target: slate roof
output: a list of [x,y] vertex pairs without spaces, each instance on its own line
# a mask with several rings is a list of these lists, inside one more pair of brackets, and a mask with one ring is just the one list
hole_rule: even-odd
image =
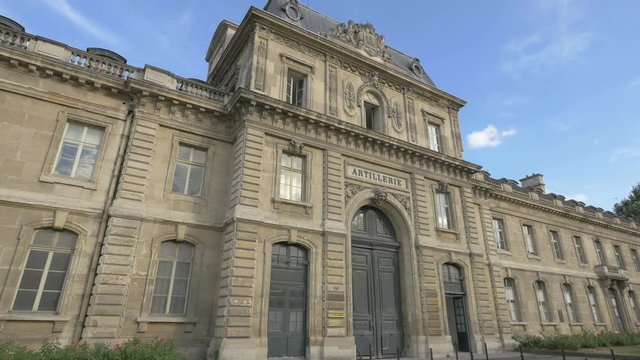
[[[340,22],[330,18],[329,17],[299,3],[298,5],[302,14],[302,18],[298,21],[291,20],[285,13],[283,9],[290,0],[269,0],[263,10],[278,17],[286,21],[297,25],[313,33],[324,35],[334,30],[340,23]],[[425,70],[422,76],[418,76],[410,70],[414,60],[415,59],[399,51],[387,46],[389,52],[396,64],[385,62],[387,66],[398,68],[412,77],[432,86],[436,86],[433,82]]]

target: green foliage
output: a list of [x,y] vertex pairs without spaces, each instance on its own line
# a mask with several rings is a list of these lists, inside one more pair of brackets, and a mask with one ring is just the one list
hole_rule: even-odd
[[632,189],[627,198],[618,203],[614,204],[614,212],[618,215],[627,217],[636,221],[636,222],[640,222],[640,183],[637,183]]
[[46,342],[37,350],[30,349],[11,343],[0,343],[0,360],[10,359],[13,360],[175,360],[184,359],[177,347],[174,343],[160,339],[149,342],[144,342],[138,339],[134,339],[112,346],[100,343],[92,345],[82,344],[63,346],[56,342]]
[[519,336],[514,336],[513,339],[523,348],[552,349],[558,349],[575,350],[585,348],[608,347],[615,346],[640,345],[640,333],[631,332],[617,333],[607,331],[599,333],[585,331],[568,335],[562,334],[532,335],[528,334]]

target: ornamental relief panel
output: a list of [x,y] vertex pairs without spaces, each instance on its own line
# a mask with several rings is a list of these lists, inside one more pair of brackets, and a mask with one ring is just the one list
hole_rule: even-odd
[[395,63],[390,53],[388,48],[384,43],[384,36],[379,35],[372,24],[368,23],[364,24],[358,24],[351,20],[346,23],[341,23],[332,31],[324,35],[328,38],[336,39],[357,49],[363,51],[370,56],[377,57],[389,62]]
[[[411,203],[410,196],[406,195],[398,194],[394,192],[388,192],[386,188],[380,187],[373,188],[374,198],[374,202],[379,206],[383,204],[388,198],[390,196],[397,200],[410,215],[411,213]],[[359,184],[349,183],[345,183],[345,206],[349,203],[353,197],[362,191],[369,188]]]

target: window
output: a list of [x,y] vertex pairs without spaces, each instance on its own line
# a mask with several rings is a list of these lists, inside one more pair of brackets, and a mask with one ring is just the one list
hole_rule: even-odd
[[640,308],[638,308],[638,304],[637,299],[635,292],[636,291],[629,290],[631,291],[628,291],[629,302],[632,314],[635,316],[635,320],[637,324],[640,324]]
[[587,288],[587,293],[589,302],[594,320],[595,323],[602,323],[602,316],[596,292],[594,287],[590,286],[588,287]]
[[57,311],[72,255],[76,245],[77,235],[69,231],[55,231],[51,229],[37,230],[32,241],[13,305],[13,310],[24,311],[53,312]]
[[431,123],[428,123],[427,128],[428,135],[429,147],[432,151],[442,152],[441,129],[439,125]]
[[502,219],[500,219],[494,218],[493,221],[494,233],[496,241],[497,247],[500,250],[508,251],[509,250],[507,242],[506,235],[504,228],[504,223]]
[[574,301],[574,297],[573,290],[571,285],[565,282],[562,286],[565,303],[570,322],[575,323],[580,322],[579,312],[577,308],[577,304]]
[[289,69],[287,78],[286,97],[286,102],[290,104],[298,106],[303,107],[305,106],[306,86],[306,81],[307,77],[303,74]]
[[192,244],[185,242],[166,241],[161,243],[158,264],[157,268],[151,308],[151,313],[157,314],[184,315],[186,312],[188,290],[195,248]]
[[519,304],[516,292],[515,285],[515,281],[511,278],[505,278],[504,281],[505,290],[505,294],[507,302],[509,309],[510,317],[511,321],[516,322],[520,322],[520,317]]
[[57,154],[54,167],[54,174],[82,180],[90,180],[93,176],[104,132],[104,128],[96,127],[73,122],[67,122],[65,129],[64,136]]
[[548,301],[546,287],[545,283],[542,281],[536,281],[534,284],[536,295],[537,302],[542,322],[549,322],[552,320],[550,311],[548,305]]
[[437,227],[443,229],[451,229],[453,228],[450,203],[449,193],[440,192],[436,192],[435,196],[436,200]]
[[201,196],[203,184],[207,153],[205,149],[200,149],[180,143],[179,145],[175,164],[175,168],[173,180],[172,191],[174,193],[196,197]]
[[636,249],[632,248],[633,249],[630,249],[631,256],[635,267],[636,271],[640,272],[640,258],[638,257],[638,253]]
[[618,266],[623,269],[626,269],[626,265],[619,245],[613,245],[614,253]]
[[603,248],[602,243],[599,239],[595,239],[594,241],[594,245],[599,265],[606,265],[607,263],[606,259],[606,255]]
[[533,233],[533,229],[531,225],[522,225],[523,239],[524,237],[525,246],[528,254],[531,255],[538,255],[537,246],[536,246],[534,237]]
[[555,260],[564,260],[564,256],[562,246],[560,242],[559,232],[555,231],[551,230],[552,231],[549,231],[552,248]]
[[588,262],[584,249],[581,237],[577,236],[573,236],[574,246],[575,246],[576,254],[578,261],[581,264],[587,264]]
[[365,128],[376,131],[380,132],[384,132],[382,117],[382,104],[380,99],[372,93],[368,92],[364,94],[363,102],[363,106],[364,122]]
[[305,178],[304,174],[305,170],[305,157],[294,155],[284,152],[283,151],[281,159],[280,179],[279,196],[282,199],[301,202],[304,201],[304,186]]

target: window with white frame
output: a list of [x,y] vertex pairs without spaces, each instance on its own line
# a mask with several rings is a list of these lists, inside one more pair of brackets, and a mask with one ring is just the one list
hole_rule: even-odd
[[104,134],[104,128],[73,122],[68,122],[65,127],[64,136],[60,145],[54,166],[54,174],[82,180],[90,180],[93,176],[97,162]]
[[614,255],[616,259],[616,261],[619,267],[623,269],[626,269],[626,264],[623,257],[620,246],[618,245],[613,245]]
[[496,241],[497,248],[500,250],[508,251],[509,249],[506,236],[504,225],[504,220],[497,218],[493,218],[493,222],[494,234]]
[[184,315],[186,312],[188,292],[192,269],[195,247],[193,244],[186,242],[166,241],[161,243],[155,280],[151,309],[151,314]]
[[279,196],[280,199],[301,202],[305,201],[305,163],[306,157],[302,155],[294,155],[283,151],[281,158]]
[[290,104],[297,106],[304,107],[306,104],[306,87],[307,77],[305,74],[289,69],[287,76],[286,93],[286,97],[285,101]]
[[557,231],[551,230],[550,229],[549,234],[551,243],[554,256],[555,260],[564,260],[564,255],[562,246],[559,234]]
[[591,309],[595,324],[596,323],[602,323],[602,315],[597,295],[594,287],[590,286],[587,287],[587,292],[589,304]]
[[594,245],[599,265],[606,265],[607,263],[606,255],[601,241],[599,239],[595,239],[594,241]]
[[516,289],[515,284],[515,280],[511,278],[505,278],[504,281],[505,291],[505,295],[509,309],[510,317],[511,321],[516,322],[521,321],[520,316],[519,303]]
[[580,264],[587,264],[588,262],[582,241],[582,238],[579,236],[573,236],[574,247],[575,247],[577,259]]
[[427,130],[428,134],[429,148],[434,151],[442,152],[442,147],[441,128],[439,124],[427,123]]
[[77,241],[77,234],[66,230],[58,231],[51,229],[42,229],[35,232],[28,254],[12,309],[16,311],[47,312],[57,312],[63,290],[69,267]]
[[552,319],[551,313],[549,307],[547,293],[546,284],[542,281],[539,280],[534,283],[534,285],[538,307],[542,322],[550,322]]
[[203,184],[206,165],[207,154],[207,150],[180,143],[178,149],[175,164],[174,174],[172,188],[173,193],[197,197],[202,195]]
[[639,258],[637,250],[631,247],[630,252],[636,271],[639,272],[640,272],[640,258]]
[[580,322],[579,312],[576,304],[574,300],[574,296],[572,286],[565,282],[562,286],[563,294],[568,315],[571,322],[574,323]]
[[629,303],[631,310],[632,314],[635,318],[636,324],[640,324],[640,308],[638,308],[638,304],[636,295],[635,291],[629,289],[628,293]]
[[443,229],[453,229],[453,224],[452,220],[450,198],[450,194],[445,192],[437,191],[435,194],[436,211],[437,221],[437,227]]
[[528,225],[524,224],[526,225],[522,225],[522,229],[523,237],[526,249],[528,254],[531,255],[538,255],[537,244],[536,246],[532,225]]

